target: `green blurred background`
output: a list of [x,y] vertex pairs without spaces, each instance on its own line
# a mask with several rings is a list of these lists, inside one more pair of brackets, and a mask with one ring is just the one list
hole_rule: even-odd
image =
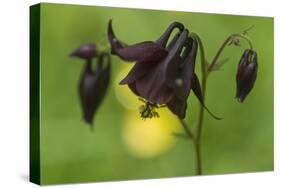
[[[238,103],[234,98],[236,85],[235,80],[237,64],[247,44],[242,41],[242,47],[232,46],[226,49],[221,59],[229,56],[230,60],[224,67],[210,76],[207,89],[207,106],[214,112],[224,117],[223,121],[216,121],[206,114],[204,124],[202,141],[203,163],[203,174],[218,174],[273,170],[273,18],[223,15],[166,11],[160,11],[86,6],[51,4],[41,4],[41,127],[41,166],[42,184],[49,184],[132,179],[173,177],[178,176],[192,176],[195,171],[193,143],[184,139],[174,137],[172,132],[183,132],[175,116],[166,110],[161,110],[159,119],[142,121],[138,113],[139,100],[124,86],[117,85],[133,64],[126,64],[116,57],[112,59],[112,71],[111,84],[104,102],[96,114],[93,133],[82,120],[77,88],[84,62],[82,60],[69,58],[69,53],[84,43],[95,42],[104,47],[107,42],[106,34],[108,19],[113,18],[113,27],[117,36],[122,40],[132,44],[140,41],[157,39],[171,22],[176,21],[182,22],[190,30],[200,35],[205,46],[207,58],[211,59],[224,39],[230,34],[242,31],[254,25],[249,35],[258,54],[259,66],[258,76],[255,87],[243,104]],[[196,126],[199,108],[196,99],[192,93],[188,100],[189,105],[188,114],[186,120],[193,131]],[[200,76],[200,59],[198,55],[196,69]]]

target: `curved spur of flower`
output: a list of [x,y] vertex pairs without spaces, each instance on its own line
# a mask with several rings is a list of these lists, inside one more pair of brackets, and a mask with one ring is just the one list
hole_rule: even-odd
[[[92,58],[90,59],[86,59],[86,63],[83,71],[81,77],[79,85],[79,93],[83,114],[83,120],[92,126],[94,119],[95,114],[100,105],[103,100],[103,99],[106,94],[110,79],[110,66],[111,62],[110,55],[106,53],[100,53],[97,57],[97,63],[95,69],[96,70],[93,70],[92,65]],[[104,60],[107,59],[107,62]]]
[[257,53],[254,51],[250,49],[246,49],[243,54],[238,65],[238,67],[236,77],[237,90],[236,93],[236,98],[239,102],[243,102],[244,100],[248,95],[252,89],[254,85],[257,76],[258,66]]

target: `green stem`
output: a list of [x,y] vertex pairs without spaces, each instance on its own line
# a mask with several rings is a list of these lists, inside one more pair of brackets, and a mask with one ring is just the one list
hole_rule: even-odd
[[[201,175],[202,173],[202,168],[201,146],[201,140],[203,124],[204,116],[204,108],[201,104],[200,106],[200,110],[198,120],[197,132],[196,143],[195,147],[197,158],[197,164],[198,174]],[[207,77],[205,73],[203,77],[202,75],[202,84],[201,82],[202,88],[202,94],[203,102],[205,102],[205,93],[206,89]]]
[[181,124],[185,132],[189,138],[194,139],[193,133],[191,131],[186,124],[181,118],[180,120]]
[[220,47],[213,59],[211,63],[208,68],[208,72],[210,72],[213,68],[219,57],[222,53],[228,43],[232,40],[232,36],[229,36],[223,43]]
[[249,38],[248,39],[245,35],[237,34],[233,34],[231,35],[225,39],[225,40],[222,44],[217,52],[208,68],[208,73],[210,73],[218,60],[223,51],[227,45],[233,38],[234,37],[238,37],[243,39],[247,41],[249,45],[250,49],[253,49],[253,46]]
[[[198,124],[196,132],[197,134],[195,142],[195,148],[197,168],[197,175],[201,175],[202,173],[201,145],[201,138],[203,125],[204,113],[204,109],[203,105],[200,104],[200,108]],[[201,75],[202,79],[201,83],[202,87],[202,93],[203,103],[205,103],[205,96],[207,77],[207,68],[205,52],[203,44],[200,38],[197,34],[193,33],[191,33],[190,36],[191,37],[196,40],[197,40],[199,47],[200,51],[201,63]]]
[[193,135],[193,134],[184,121],[180,119],[180,122],[185,132],[189,139],[191,139],[194,145],[195,149],[195,153],[196,161],[197,161],[195,165],[196,173],[196,175],[200,175],[201,173],[201,166],[200,151],[196,150],[199,149],[195,146],[197,146],[196,141],[196,139]]

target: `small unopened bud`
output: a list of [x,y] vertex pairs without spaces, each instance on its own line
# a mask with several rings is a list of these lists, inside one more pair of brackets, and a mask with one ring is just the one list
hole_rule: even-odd
[[258,66],[257,61],[257,53],[254,51],[250,49],[246,49],[248,50],[245,50],[242,56],[238,65],[238,68],[236,77],[237,89],[236,94],[236,98],[239,102],[243,102],[244,100],[252,89],[254,85],[257,75]]

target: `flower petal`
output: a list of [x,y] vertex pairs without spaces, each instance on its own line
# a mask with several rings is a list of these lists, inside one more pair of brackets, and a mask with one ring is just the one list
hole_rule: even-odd
[[[133,67],[129,72],[127,76],[120,82],[121,85],[125,84],[129,84],[144,76],[144,75],[149,73],[149,72],[155,64],[150,64],[136,63]],[[167,47],[168,51],[174,46],[180,35],[180,33],[177,33],[172,40],[168,45]]]
[[187,106],[187,105],[186,101],[183,101],[176,97],[174,97],[167,105],[170,111],[176,115],[181,119],[184,119],[186,114]]
[[110,20],[108,26],[108,38],[111,45],[111,53],[116,55],[120,57],[122,59],[126,61],[132,62],[149,63],[155,63],[161,60],[166,57],[168,53],[167,50],[156,43],[151,41],[147,41],[135,44],[129,46],[118,40],[113,31],[112,26],[112,20]]
[[132,84],[128,84],[128,86],[133,93],[138,96],[139,96],[139,92],[137,91],[135,83],[130,83]]
[[147,41],[139,43],[129,46],[123,48],[115,49],[116,54],[122,59],[126,61],[133,62],[135,61],[139,63],[156,63],[158,62],[167,56],[168,52],[167,50],[161,47],[157,44],[153,42],[149,41]]
[[199,101],[200,103],[205,109],[214,119],[221,120],[222,118],[217,116],[210,111],[205,105],[203,97],[201,88],[199,80],[196,74],[194,74],[192,81],[192,90]]
[[199,80],[196,74],[194,74],[192,81],[192,90],[197,98],[201,104],[202,105],[204,106],[204,102],[201,88]]
[[136,63],[133,67],[129,72],[127,76],[119,83],[122,85],[126,84],[130,84],[132,83],[138,79],[142,78],[145,74],[148,74],[151,69],[154,65],[155,64],[150,64]]
[[173,46],[169,52],[169,55],[162,61],[154,66],[150,68],[149,72],[145,74],[146,75],[136,81],[136,86],[138,93],[139,91],[140,96],[151,102],[161,104],[165,104],[169,102],[174,94],[172,89],[166,84],[171,81],[174,81],[177,75],[178,68],[181,62],[180,55],[182,49],[185,43],[187,36],[187,31],[183,31],[177,41]]
[[166,87],[160,79],[159,81],[159,79],[161,75],[160,74],[156,74],[155,71],[157,71],[157,69],[153,69],[149,74],[140,79],[135,82],[136,84],[136,88],[140,96],[148,101],[152,103],[159,104],[165,104],[169,102],[172,98],[174,94],[173,94],[172,90]]
[[[185,42],[185,48],[182,57],[180,57],[182,63],[178,64],[178,66],[179,70],[177,71],[178,70],[171,71],[167,73],[168,78],[167,85],[171,88],[173,89],[174,93],[178,98],[182,100],[186,100],[189,95],[191,89],[192,83],[192,79],[194,74],[194,70],[196,58],[197,50],[197,43],[194,39],[188,38]],[[172,64],[169,69],[167,70],[172,70]]]
[[182,99],[186,99],[188,96],[190,92],[190,90],[192,86],[192,80],[194,76],[195,67],[197,52],[198,45],[196,40],[191,39],[193,38],[188,38],[187,45],[183,54],[183,59],[182,74],[183,84],[181,89],[177,92],[179,97]]

